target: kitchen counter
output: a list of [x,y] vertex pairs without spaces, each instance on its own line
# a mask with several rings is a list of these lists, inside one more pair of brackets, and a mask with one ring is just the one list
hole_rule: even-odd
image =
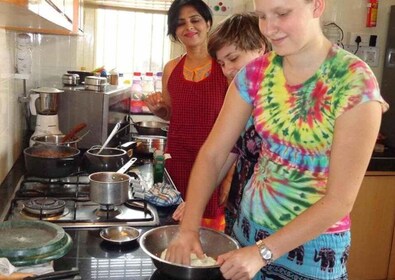
[[[65,229],[73,239],[73,245],[71,250],[63,257],[54,261],[54,267],[56,271],[75,268],[79,268],[81,279],[142,279],[146,280],[151,279],[166,279],[164,276],[158,278],[158,273],[149,256],[145,254],[136,242],[127,243],[123,245],[115,245],[101,239],[99,235],[100,229],[95,229],[85,228],[83,229]],[[4,213],[4,209],[6,209],[18,181],[24,173],[24,167],[23,156],[21,156],[3,182],[0,186],[0,219]],[[373,154],[369,167],[367,175],[372,171],[384,171],[384,173],[391,173],[389,171],[395,171],[395,152],[391,149],[387,150],[383,153],[377,154]],[[169,208],[158,208],[158,212],[161,225],[174,224],[171,215],[175,208],[174,206]],[[137,227],[142,233],[150,229],[150,227]],[[155,277],[151,276],[155,273]]]
[[[72,228],[64,230],[71,236],[73,242],[72,249],[63,257],[54,261],[54,267],[55,271],[62,270],[66,270],[74,268],[79,268],[81,279],[151,279],[166,279],[163,277],[158,278],[158,272],[152,262],[150,257],[143,252],[137,241],[130,242],[120,245],[111,243],[102,239],[99,234],[101,229],[93,228]],[[3,220],[9,202],[13,194],[17,183],[23,174],[25,169],[23,159],[21,156],[17,161],[12,169],[4,181],[0,186],[0,220]],[[176,207],[157,207],[157,209],[161,225],[175,224],[174,220],[171,219],[171,215],[174,211]],[[135,227],[142,233],[153,227]],[[152,177],[148,174],[141,174],[144,179]],[[151,277],[155,273],[155,278]]]

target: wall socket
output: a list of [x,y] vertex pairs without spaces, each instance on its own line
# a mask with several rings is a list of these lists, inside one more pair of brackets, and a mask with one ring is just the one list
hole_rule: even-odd
[[357,49],[356,45],[346,45],[345,44],[344,49],[354,54],[359,57],[366,62],[369,66],[374,67],[380,66],[379,65],[379,48],[377,47],[371,47],[361,46],[359,47],[357,52],[355,53]]
[[357,33],[351,32],[350,34],[349,45],[357,45],[356,40],[356,39],[359,35],[361,37],[361,41],[360,46],[363,46],[368,47],[369,45],[370,38],[370,34]]

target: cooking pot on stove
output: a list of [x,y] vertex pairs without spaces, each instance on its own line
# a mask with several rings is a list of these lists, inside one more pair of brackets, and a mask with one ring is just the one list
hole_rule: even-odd
[[45,178],[61,178],[66,177],[75,172],[78,168],[80,151],[75,148],[67,146],[45,145],[36,145],[25,149],[24,152],[25,166],[28,174],[34,176]]
[[156,150],[164,151],[165,149],[166,142],[167,138],[163,136],[143,135],[139,135],[137,136],[133,136],[133,137],[137,144],[134,150],[135,153],[144,154],[152,154]]
[[116,148],[104,148],[99,155],[98,153],[100,149],[100,146],[94,146],[87,150],[84,155],[82,165],[83,165],[83,169],[89,173],[92,173],[102,171],[116,171],[120,169],[129,159],[129,157],[126,151],[122,149]]
[[113,172],[97,172],[89,175],[90,187],[90,199],[93,201],[102,205],[119,205],[124,203],[128,200],[129,192],[129,188],[130,176],[121,173]]

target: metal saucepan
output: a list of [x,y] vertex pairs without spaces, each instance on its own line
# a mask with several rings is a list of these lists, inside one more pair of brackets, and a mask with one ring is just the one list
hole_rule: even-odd
[[83,160],[83,169],[89,173],[92,173],[102,171],[112,171],[114,172],[121,168],[129,159],[129,157],[126,151],[122,149],[116,148],[107,148],[103,149],[99,155],[100,146],[94,146],[84,153]]
[[139,135],[151,135],[166,136],[167,132],[168,124],[163,122],[153,121],[142,121],[140,122],[133,122],[133,124],[137,131]]
[[78,170],[79,161],[79,157],[80,151],[75,148],[67,146],[45,145],[36,145],[31,147],[24,149],[25,166],[28,174],[39,177],[48,178],[59,178],[66,177]]
[[31,140],[33,141],[34,145],[56,145],[54,146],[60,145],[67,146],[75,148],[77,148],[78,144],[78,143],[81,139],[79,138],[75,139],[71,139],[62,143],[65,136],[66,135],[60,134],[50,134],[46,135],[37,135],[32,137]]
[[90,199],[95,202],[104,205],[119,205],[125,203],[129,198],[129,189],[131,177],[122,173],[128,170],[131,165],[136,161],[136,158],[132,158],[120,169],[116,172],[98,172],[94,173],[89,176],[90,186]]
[[163,136],[144,135],[140,135],[138,136],[133,136],[134,139],[137,144],[135,148],[134,147],[134,152],[140,154],[151,154],[156,150],[158,150],[165,151],[166,141],[167,138]]

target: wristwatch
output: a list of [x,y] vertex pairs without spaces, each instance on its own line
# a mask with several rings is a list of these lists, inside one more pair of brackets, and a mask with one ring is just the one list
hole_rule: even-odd
[[273,254],[271,250],[267,247],[263,241],[264,240],[260,240],[256,242],[256,244],[258,248],[262,258],[265,261],[266,265],[270,265],[273,261]]

